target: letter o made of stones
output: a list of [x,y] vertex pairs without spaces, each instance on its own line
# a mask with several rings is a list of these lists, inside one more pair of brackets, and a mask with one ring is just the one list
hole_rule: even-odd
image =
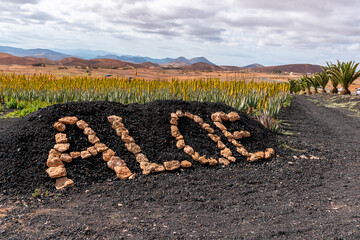
[[[171,118],[170,125],[171,123],[171,132],[173,137],[177,138],[180,137],[175,134],[179,133],[179,130],[177,124],[177,120],[182,117],[186,117],[190,119],[199,124],[202,129],[206,130],[209,134],[213,134],[214,130],[210,127],[210,125],[204,122],[202,118],[196,115],[192,114],[188,112],[183,113],[181,110],[179,110],[175,112],[177,113],[172,113],[170,114]],[[187,145],[186,144],[184,139],[183,138],[178,140],[176,145],[178,149],[183,149],[184,152],[190,156],[195,160],[198,161],[203,164],[204,163],[209,163],[209,161],[200,161],[198,157],[193,157],[196,156],[200,156],[200,154],[194,150],[191,146]],[[232,153],[228,154],[230,156],[231,154]],[[180,132],[180,136],[182,136]],[[228,150],[231,152],[229,148]],[[216,138],[220,139],[219,137]]]

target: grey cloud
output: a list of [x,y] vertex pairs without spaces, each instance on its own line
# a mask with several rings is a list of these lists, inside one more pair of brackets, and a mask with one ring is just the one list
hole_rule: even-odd
[[153,12],[152,9],[147,6],[143,6],[142,8],[137,8],[127,9],[125,12],[120,9],[116,9],[112,10],[102,9],[100,14],[108,21],[114,22],[118,22],[123,19],[127,19],[128,21],[139,22],[148,22],[150,21],[154,23],[157,22],[174,22],[177,20],[183,21],[189,19],[202,19],[211,18],[211,13],[198,9],[194,9],[186,7],[182,7],[170,9],[168,11],[158,12]]
[[38,0],[3,0],[1,1],[6,2],[14,4],[24,4],[28,3],[32,4],[36,4],[40,1]]
[[236,19],[223,19],[224,23],[225,23],[230,26],[235,27],[275,27],[277,28],[292,27],[294,24],[295,19],[290,18],[285,21],[284,19],[280,18],[265,16],[241,16]]
[[[134,32],[154,34],[161,36],[167,37],[171,36],[176,37],[180,36],[201,39],[201,36],[208,41],[219,41],[220,37],[217,35],[222,31],[214,28],[209,30],[207,26],[208,23],[200,23],[205,19],[211,19],[215,13],[213,9],[202,9],[198,7],[175,6],[162,11],[154,10],[154,6],[151,5],[151,1],[125,1],[127,0],[117,3],[110,7],[99,7],[95,4],[89,8],[96,8],[96,12],[103,18],[104,22],[112,23],[121,27],[121,25],[126,25],[126,27],[131,27]],[[194,31],[190,29],[194,29],[193,25],[197,25],[199,27]],[[139,2],[144,4],[139,5]]]
[[226,30],[221,28],[222,27],[210,26],[203,22],[197,22],[192,24],[188,22],[188,23],[184,29],[183,33],[189,37],[190,39],[192,38],[195,40],[204,40],[218,42],[222,42],[221,33],[222,32]]
[[54,16],[51,15],[45,12],[37,10],[34,11],[27,8],[23,8],[21,4],[30,3],[35,4],[39,1],[33,0],[21,0],[16,1],[8,1],[8,3],[1,6],[0,9],[0,15],[4,18],[5,22],[9,23],[18,24],[35,24],[44,23],[51,20],[55,20]]
[[[270,0],[246,0],[238,1],[234,0],[234,5],[247,9],[261,9],[281,12],[285,11],[286,12],[305,12],[303,11],[310,12],[322,12],[327,13],[331,12],[334,8],[334,6],[338,5],[340,1],[334,0],[304,0],[294,3],[294,1],[274,0],[268,1]],[[348,4],[344,2],[354,2],[354,0],[345,0],[340,4]]]
[[35,13],[23,16],[28,20],[34,21],[32,22],[36,23],[44,23],[50,21],[56,20],[56,18],[52,16],[47,13],[43,12],[39,12]]
[[15,18],[16,16],[19,11],[18,6],[17,6],[14,4],[10,2],[11,3],[5,4],[0,6],[0,12],[3,13],[13,13],[15,14]]
[[156,15],[159,20],[167,20],[186,19],[205,19],[212,18],[213,16],[213,12],[207,10],[195,8],[185,7],[180,7],[176,8],[170,9],[168,10],[170,11],[162,12]]
[[[147,38],[155,36],[166,39],[173,37],[175,38],[202,42],[210,42],[240,45],[245,41],[263,47],[283,47],[306,48],[310,49],[333,44],[351,44],[358,41],[360,34],[360,17],[358,17],[359,2],[355,0],[303,0],[299,2],[279,0],[224,0],[220,3],[209,3],[204,0],[195,1],[192,5],[166,3],[167,8],[162,2],[154,0],[135,0],[109,1],[105,4],[95,1],[91,1],[80,3],[70,9],[66,16],[55,17],[50,13],[30,8],[33,10],[20,10],[13,5],[29,3],[35,5],[41,1],[35,0],[19,0],[15,1],[5,0],[6,4],[0,8],[0,15],[2,15],[3,23],[41,24],[51,21],[55,27],[69,31],[105,33],[122,39],[134,36]],[[78,17],[78,12],[85,16],[91,16],[95,17]]]
[[[34,24],[43,24],[49,21],[55,21],[56,19],[56,18],[44,12],[40,12],[32,13],[20,12],[22,13],[17,13],[16,18],[13,18],[11,22],[14,23],[17,23],[25,25]],[[9,22],[10,24],[10,21],[8,21]]]
[[0,22],[2,23],[17,24],[19,23],[17,20],[12,18],[6,17],[1,16],[0,18]]
[[178,33],[170,30],[158,30],[154,29],[156,30],[139,29],[139,32],[153,34],[172,37],[181,36]]
[[113,22],[117,24],[122,24],[135,27],[135,28],[142,29],[152,29],[156,30],[163,29],[168,29],[177,28],[181,27],[181,25],[177,23],[173,22],[159,21],[141,21],[123,18],[117,18],[119,19],[114,19]]

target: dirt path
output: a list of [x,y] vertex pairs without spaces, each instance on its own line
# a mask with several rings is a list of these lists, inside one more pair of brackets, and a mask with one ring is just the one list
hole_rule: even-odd
[[[360,118],[352,116],[354,113],[344,108],[330,108],[324,107],[327,103],[317,97],[298,96],[293,99],[291,108],[287,110],[283,119],[292,124],[288,129],[298,136],[298,146],[303,146],[319,152],[319,155],[324,155],[328,161],[332,161],[332,168],[323,174],[326,181],[324,185],[323,198],[329,199],[330,205],[330,209],[335,209],[338,211],[330,211],[328,217],[334,221],[334,226],[341,223],[353,224],[355,231],[360,232],[359,221],[360,199]],[[341,216],[344,212],[353,217],[343,219]],[[313,103],[316,98],[316,104]],[[291,137],[288,138],[290,142]]]
[[[291,108],[284,120],[289,119],[289,122],[294,124],[288,129],[296,134],[305,137],[299,138],[301,144],[309,146],[315,149],[319,149],[320,154],[324,154],[328,160],[334,160],[333,171],[329,172],[327,176],[329,184],[325,186],[330,188],[334,196],[338,194],[337,198],[344,199],[346,205],[346,197],[344,193],[349,194],[349,199],[355,192],[358,198],[360,194],[360,149],[359,145],[360,141],[360,117],[354,117],[352,112],[343,108],[328,108],[323,106],[326,102],[319,100],[316,105],[311,101],[315,98],[300,96],[293,99]],[[359,208],[359,200],[348,204]]]
[[[280,117],[287,124],[283,127],[292,134],[278,137],[282,150],[281,157],[256,164],[240,163],[221,168],[197,168],[182,172],[152,175],[132,181],[117,181],[111,180],[94,184],[85,191],[74,189],[62,194],[31,201],[25,198],[12,203],[12,198],[5,194],[0,194],[0,238],[9,239],[196,239],[360,239],[360,118],[348,116],[349,110],[327,108],[309,101],[309,97],[295,96],[290,107],[284,110]],[[300,158],[302,154],[309,159]]]

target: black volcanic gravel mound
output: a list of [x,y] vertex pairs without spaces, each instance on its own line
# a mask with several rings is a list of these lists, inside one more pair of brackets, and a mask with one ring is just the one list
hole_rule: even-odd
[[[151,162],[160,163],[171,160],[188,160],[193,162],[193,170],[188,170],[190,174],[198,168],[211,168],[207,166],[202,166],[194,161],[181,150],[176,148],[176,141],[170,134],[170,114],[178,110],[187,111],[199,116],[213,127],[222,140],[232,151],[237,160],[239,167],[247,164],[244,157],[237,153],[235,147],[227,141],[211,120],[211,114],[220,111],[227,113],[236,110],[223,104],[217,103],[207,103],[174,101],[156,101],[145,104],[131,104],[127,105],[111,102],[90,102],[68,103],[49,106],[14,122],[10,129],[6,131],[0,131],[0,191],[8,193],[28,193],[39,187],[53,190],[55,180],[49,178],[46,172],[46,162],[49,150],[55,145],[55,134],[59,132],[52,126],[60,118],[67,116],[75,116],[82,120],[86,121],[95,132],[102,142],[115,151],[127,164],[132,171],[138,173],[136,178],[144,178],[148,177],[140,174],[140,170],[133,154],[127,151],[124,144],[113,129],[106,116],[115,115],[123,117],[123,121],[130,134]],[[115,172],[108,168],[102,158],[102,154],[96,156],[86,159],[77,159],[65,164],[69,178],[74,180],[77,188],[82,188],[97,182],[116,180]],[[230,132],[245,130],[251,132],[251,138],[240,140],[248,151],[252,152],[264,150],[270,146],[276,150],[276,143],[275,136],[256,121],[240,112],[241,120],[225,124]],[[215,143],[207,136],[207,132],[193,121],[184,117],[179,119],[179,129],[184,136],[185,142],[201,154],[216,158],[221,157]],[[86,137],[76,126],[67,126],[65,131],[71,145],[70,151],[82,151],[91,146]],[[164,174],[176,174],[174,173],[160,173]]]

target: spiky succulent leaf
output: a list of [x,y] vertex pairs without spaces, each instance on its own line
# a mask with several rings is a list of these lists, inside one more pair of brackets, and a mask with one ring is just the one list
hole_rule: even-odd
[[341,62],[338,60],[336,65],[332,65],[332,66],[328,71],[331,77],[330,78],[335,80],[342,85],[342,87],[346,90],[348,90],[349,86],[359,77],[360,77],[360,71],[356,71],[359,64],[352,61],[348,62]]

